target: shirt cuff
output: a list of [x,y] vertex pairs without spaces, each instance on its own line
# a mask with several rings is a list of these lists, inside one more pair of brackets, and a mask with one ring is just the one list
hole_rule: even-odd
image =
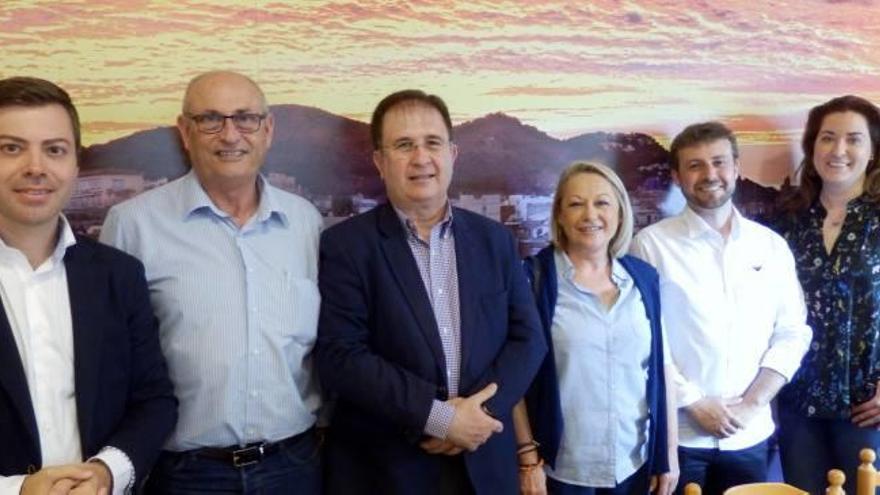
[[788,384],[800,366],[802,358],[808,347],[810,341],[805,341],[806,345],[802,350],[793,346],[774,346],[767,350],[760,363],[760,367],[768,368],[778,373],[784,377]]
[[127,454],[115,447],[110,446],[106,446],[96,455],[87,461],[101,461],[107,466],[110,472],[112,480],[112,495],[123,495],[131,493],[135,482],[135,470],[133,465]]
[[0,495],[19,495],[21,491],[21,487],[24,481],[26,475],[16,475],[12,476],[0,476]]
[[441,401],[434,399],[426,423],[423,430],[425,434],[441,439],[445,439],[447,435],[450,426],[455,414],[455,410],[454,406],[446,402]]

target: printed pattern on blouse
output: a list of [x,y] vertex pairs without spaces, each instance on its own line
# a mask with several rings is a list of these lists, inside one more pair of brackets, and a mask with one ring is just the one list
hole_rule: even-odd
[[799,278],[805,295],[808,313],[808,323],[813,331],[813,340],[798,372],[780,394],[780,399],[789,407],[811,417],[849,419],[851,407],[872,398],[880,375],[880,248],[879,209],[861,197],[850,201],[842,229],[829,255],[825,250],[822,234],[822,225],[827,212],[818,201],[795,219],[781,224],[780,232],[788,242],[794,254]]

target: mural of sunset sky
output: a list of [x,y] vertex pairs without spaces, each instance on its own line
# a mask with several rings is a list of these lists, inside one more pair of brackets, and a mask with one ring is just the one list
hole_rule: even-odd
[[420,87],[445,97],[458,123],[501,111],[560,139],[591,131],[641,131],[665,142],[687,122],[720,118],[740,132],[747,171],[759,181],[770,182],[797,158],[796,146],[807,108],[840,94],[855,93],[880,102],[880,5],[876,0],[704,1],[456,1],[190,1],[80,0],[33,1],[5,0],[0,5],[1,76],[33,75],[56,80],[71,92],[83,115],[86,144],[98,143],[173,122],[186,81],[201,71],[223,67],[243,71],[260,82],[272,103],[298,103],[366,122],[379,98],[398,88]]

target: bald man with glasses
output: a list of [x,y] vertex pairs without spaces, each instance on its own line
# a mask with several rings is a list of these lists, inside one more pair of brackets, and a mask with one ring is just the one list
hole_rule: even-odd
[[274,122],[261,89],[250,79],[234,72],[211,72],[195,77],[187,88],[177,125],[192,168],[185,176],[111,208],[102,230],[101,239],[138,257],[144,262],[153,305],[159,318],[161,342],[180,403],[180,419],[147,484],[148,493],[174,494],[209,493],[283,493],[295,486],[298,493],[320,493],[318,442],[314,430],[320,399],[311,363],[320,299],[317,287],[318,240],[322,221],[316,209],[304,199],[271,186],[259,173],[273,137]]

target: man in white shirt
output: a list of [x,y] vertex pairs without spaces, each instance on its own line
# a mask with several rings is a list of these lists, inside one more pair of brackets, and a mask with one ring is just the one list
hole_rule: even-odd
[[699,483],[709,495],[738,484],[767,480],[767,439],[774,429],[769,402],[796,371],[812,336],[805,322],[805,306],[792,255],[785,241],[771,230],[743,217],[733,205],[732,198],[740,169],[736,139],[730,130],[716,121],[691,125],[674,138],[671,147],[672,177],[688,201],[683,213],[643,229],[634,239],[632,252],[657,267],[661,277],[662,310],[679,406],[679,452],[681,473],[679,491],[689,482]]
[[74,235],[61,211],[73,189],[78,172],[77,157],[81,148],[78,115],[67,93],[47,80],[19,77],[0,79],[0,331],[0,495],[126,493],[146,475],[176,419],[176,403],[161,351],[142,266],[136,259],[117,250]]

